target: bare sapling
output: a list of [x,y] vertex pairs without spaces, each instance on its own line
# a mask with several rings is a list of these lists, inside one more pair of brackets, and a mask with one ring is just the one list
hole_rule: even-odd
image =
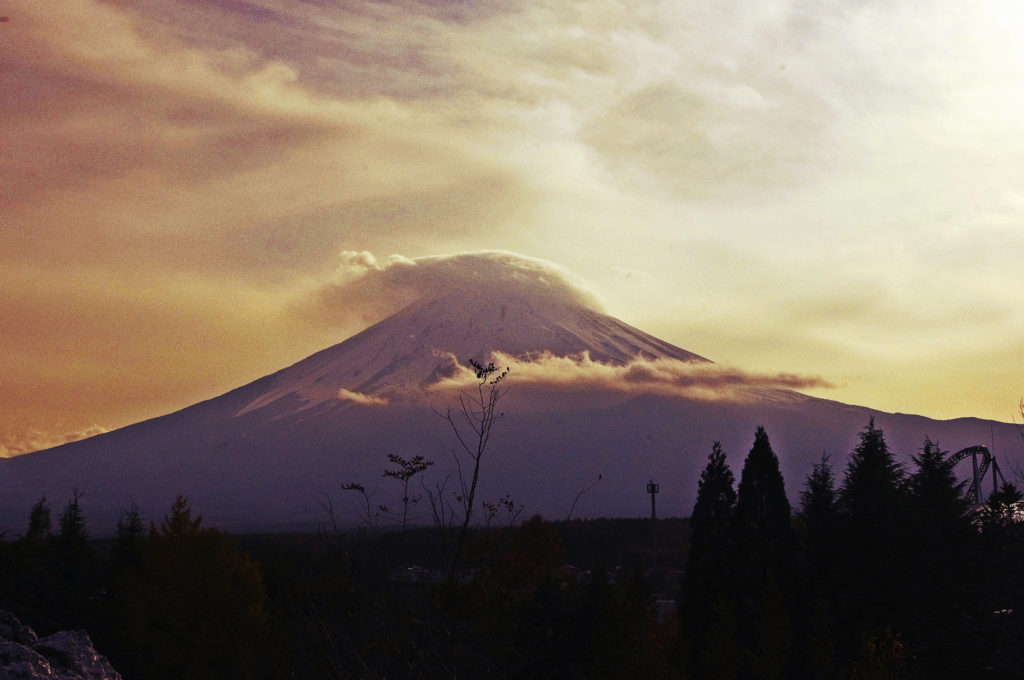
[[482,463],[495,423],[503,414],[497,408],[499,401],[506,391],[506,385],[502,383],[511,370],[507,366],[502,372],[491,363],[486,366],[470,358],[469,363],[475,372],[477,383],[475,392],[461,392],[458,408],[448,407],[442,415],[449,424],[459,445],[453,452],[457,470],[459,490],[455,500],[461,505],[461,519],[458,537],[454,548],[449,572],[454,576],[476,505],[476,495]]

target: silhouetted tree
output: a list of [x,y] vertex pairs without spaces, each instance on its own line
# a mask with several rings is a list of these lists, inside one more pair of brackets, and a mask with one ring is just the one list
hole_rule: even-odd
[[948,460],[948,452],[941,449],[937,444],[926,438],[919,455],[911,457],[916,468],[907,480],[907,487],[911,503],[922,519],[927,519],[928,525],[919,529],[935,534],[943,534],[954,528],[962,528],[965,524],[964,515],[968,507],[964,494],[965,481],[958,481]]
[[384,471],[383,476],[397,481],[401,486],[401,498],[402,508],[400,518],[400,522],[403,532],[407,531],[410,509],[420,501],[420,496],[411,496],[409,489],[410,481],[433,465],[433,461],[427,460],[421,455],[417,455],[408,460],[396,454],[388,453],[387,458],[395,467]]
[[903,585],[908,609],[908,620],[903,629],[912,634],[923,665],[920,670],[926,675],[969,674],[970,667],[957,667],[967,660],[964,612],[977,597],[981,579],[965,579],[975,558],[976,532],[966,515],[968,505],[963,494],[966,482],[958,481],[948,460],[948,453],[927,438],[918,455],[912,457],[914,468],[906,483],[908,508],[907,515],[908,529],[904,538],[907,545],[909,577]]
[[150,678],[208,678],[251,677],[267,622],[261,569],[224,534],[214,529],[201,529],[202,516],[193,516],[188,501],[179,495],[159,529],[152,525],[146,544],[142,569],[138,574],[128,573],[119,593],[118,629],[126,675]]
[[36,542],[43,541],[49,538],[51,533],[51,514],[49,506],[44,495],[33,506],[30,512],[28,528],[23,540],[27,542]]
[[[460,488],[457,498],[462,510],[459,534],[454,547],[449,572],[454,575],[465,543],[467,531],[476,507],[476,496],[482,461],[491,437],[493,426],[503,414],[496,408],[505,391],[503,381],[510,372],[510,367],[500,371],[491,362],[486,366],[470,358],[469,362],[478,381],[475,393],[462,392],[459,396],[459,409],[449,407],[443,416],[449,424],[459,445],[454,457],[458,470],[458,480]],[[471,468],[471,473],[462,466],[464,459]]]
[[905,579],[910,577],[906,531],[906,509],[903,471],[888,447],[883,434],[872,418],[859,436],[859,442],[850,456],[839,499],[843,517],[844,558],[842,575],[844,586],[839,604],[848,610],[847,625],[853,627],[842,636],[851,641],[857,632],[877,634],[886,626],[905,616]]
[[870,417],[868,425],[858,434],[858,443],[850,455],[839,497],[840,506],[845,515],[854,519],[856,523],[871,531],[875,531],[892,524],[905,508],[904,500],[905,472],[890,450],[881,429],[875,426],[874,417]]
[[128,507],[121,510],[116,524],[115,543],[113,557],[117,568],[134,567],[140,567],[143,555],[146,535],[144,525],[139,512],[138,506],[133,502]]
[[722,677],[721,663],[726,663],[733,653],[721,651],[734,649],[737,643],[735,636],[735,613],[732,597],[732,554],[735,509],[737,497],[734,487],[734,476],[728,465],[720,443],[716,441],[698,483],[697,497],[691,517],[691,533],[687,564],[682,586],[680,640],[684,663],[694,678]]
[[823,452],[820,462],[812,465],[812,471],[805,480],[804,487],[801,493],[801,503],[798,515],[805,527],[816,526],[822,524],[827,525],[834,522],[838,508],[838,495],[835,485],[835,477],[830,463],[828,454]]
[[778,459],[772,448],[765,427],[759,426],[756,430],[753,445],[744,463],[738,490],[735,518],[737,552],[735,558],[738,576],[736,580],[737,612],[740,623],[740,643],[745,652],[740,676],[763,679],[782,677],[792,642],[790,615],[795,573],[795,548],[791,526],[791,508],[786,496]]
[[1004,609],[1017,609],[1024,606],[1024,586],[1020,578],[1020,565],[1024,563],[1024,496],[1013,483],[1004,482],[998,490],[990,494],[986,506],[979,511],[978,517],[986,562],[986,580],[989,586],[989,592],[987,602],[989,610]]
[[744,463],[738,490],[736,508],[736,520],[737,534],[745,552],[754,551],[765,558],[759,566],[765,570],[782,566],[777,560],[787,561],[791,556],[791,508],[786,496],[778,458],[772,449],[765,427],[760,426],[756,429],[754,443]]
[[11,557],[14,564],[9,577],[11,597],[16,598],[19,614],[39,625],[57,628],[63,621],[63,612],[60,606],[60,575],[54,564],[51,525],[51,511],[45,497],[41,497],[30,509],[27,531],[11,547]]
[[837,559],[839,523],[839,512],[838,499],[833,472],[827,455],[823,453],[821,462],[814,465],[811,472],[805,480],[805,487],[801,494],[801,504],[798,516],[802,532],[804,553],[814,581],[825,578],[832,573]]
[[690,672],[694,678],[707,678],[711,680],[734,680],[740,676],[741,664],[743,656],[739,641],[739,628],[735,610],[735,600],[724,593],[718,593],[712,602],[707,621],[708,627],[698,637],[701,646],[692,650],[695,664]]
[[844,511],[861,525],[869,529],[880,528],[890,523],[897,511],[901,509],[904,472],[889,449],[881,429],[876,428],[873,416],[859,436],[859,442],[850,456],[840,495],[840,504]]
[[984,533],[992,532],[996,534],[1000,534],[1024,526],[1024,510],[1021,506],[1024,496],[1012,483],[1004,482],[998,490],[992,492],[987,500],[986,505],[980,510],[979,517],[981,528]]
[[804,616],[800,632],[805,650],[803,668],[808,677],[824,680],[839,677],[835,633],[836,609],[833,604],[836,594],[843,586],[838,568],[843,558],[840,534],[842,527],[839,514],[838,499],[834,476],[827,454],[823,453],[820,462],[814,465],[805,482],[798,514],[800,545],[806,571],[806,596],[802,604]]
[[691,532],[689,556],[688,573],[695,573],[693,566],[699,567],[705,556],[722,556],[721,549],[729,543],[734,523],[734,515],[737,497],[734,487],[734,476],[726,461],[726,456],[720,443],[716,441],[698,483],[698,494],[691,517]]
[[79,502],[81,494],[75,489],[73,497],[66,505],[59,522],[59,537],[61,541],[71,543],[84,543],[88,541],[88,535],[83,514]]
[[81,495],[76,489],[73,496],[66,505],[59,521],[59,532],[54,539],[55,566],[60,578],[59,589],[64,611],[63,618],[71,625],[86,626],[87,602],[94,584],[96,564],[96,555],[89,539],[80,502]]

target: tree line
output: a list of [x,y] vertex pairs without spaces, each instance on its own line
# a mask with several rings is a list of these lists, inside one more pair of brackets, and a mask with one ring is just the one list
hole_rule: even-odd
[[1005,482],[979,511],[968,507],[963,495],[965,483],[955,477],[948,453],[926,438],[908,470],[898,463],[872,418],[861,434],[840,476],[825,455],[804,480],[798,509],[791,510],[777,458],[764,428],[758,428],[737,485],[719,443],[715,443],[701,476],[691,522],[692,538],[680,596],[680,664],[691,678],[863,678],[1020,677],[1022,641],[1018,610],[1024,590],[1017,576],[1024,556],[1019,490]]

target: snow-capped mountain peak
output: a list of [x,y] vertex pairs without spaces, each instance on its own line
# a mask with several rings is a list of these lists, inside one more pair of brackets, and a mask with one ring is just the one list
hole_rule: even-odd
[[525,360],[535,355],[574,356],[588,353],[591,360],[621,365],[637,358],[669,358],[684,361],[707,361],[701,357],[649,335],[614,318],[584,306],[567,303],[564,299],[522,294],[516,297],[476,293],[452,296],[416,303],[341,343],[324,350],[273,375],[271,387],[239,411],[240,415],[265,407],[287,397],[297,397],[298,411],[326,403],[341,403],[382,395],[409,397],[454,373],[471,359],[487,362],[495,351]]

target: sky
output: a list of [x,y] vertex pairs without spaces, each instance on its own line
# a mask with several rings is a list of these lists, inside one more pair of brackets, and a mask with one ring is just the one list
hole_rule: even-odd
[[947,0],[701,2],[523,0],[519,2],[275,0],[0,0],[0,239],[0,455],[11,455],[169,412],[229,390],[342,340],[409,301],[407,288],[311,306],[333,282],[388,264],[500,249],[549,262],[579,278],[605,311],[667,341],[740,371],[810,376],[810,394],[886,410],[946,418],[973,416],[1011,421],[1024,391],[1024,313],[1021,261],[1024,256],[1024,9],[1012,2]]

